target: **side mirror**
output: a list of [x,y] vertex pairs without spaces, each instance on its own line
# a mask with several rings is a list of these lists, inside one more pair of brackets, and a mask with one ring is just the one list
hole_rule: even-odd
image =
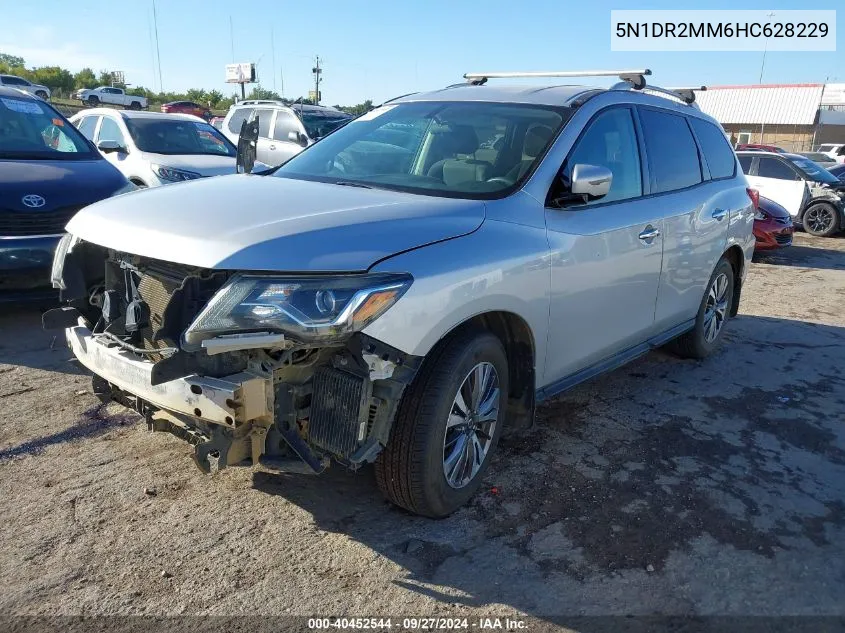
[[119,143],[118,141],[110,140],[102,140],[97,143],[97,148],[104,153],[110,153],[114,152],[121,153],[128,153],[127,148]]
[[594,200],[605,196],[609,191],[612,183],[613,175],[610,169],[605,167],[586,164],[576,164],[573,168],[569,188],[571,194],[583,197],[584,201]]
[[236,169],[236,173],[251,173],[255,163],[257,150],[257,141],[259,134],[259,120],[257,116],[255,119],[249,122],[245,120],[242,124],[237,146]]
[[292,142],[296,143],[303,147],[307,146],[308,142],[307,136],[297,131],[292,131],[288,133],[288,140]]

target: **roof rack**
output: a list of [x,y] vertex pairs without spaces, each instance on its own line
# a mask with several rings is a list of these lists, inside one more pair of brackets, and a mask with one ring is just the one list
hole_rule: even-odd
[[647,69],[639,69],[635,70],[601,70],[518,72],[467,73],[463,75],[471,85],[484,85],[489,79],[508,78],[529,78],[552,77],[562,78],[575,77],[602,76],[615,76],[635,89],[641,89],[646,86],[645,76],[651,75],[651,71]]
[[695,91],[707,91],[707,87],[702,85],[703,86],[685,87],[677,87],[665,88],[669,91],[678,95],[688,104],[693,104],[696,100]]

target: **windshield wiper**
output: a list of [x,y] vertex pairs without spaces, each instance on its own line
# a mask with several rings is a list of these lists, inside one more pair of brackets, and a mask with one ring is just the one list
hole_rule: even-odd
[[361,188],[369,189],[373,189],[374,187],[370,185],[358,182],[350,181],[337,181],[332,184],[344,186],[356,187]]

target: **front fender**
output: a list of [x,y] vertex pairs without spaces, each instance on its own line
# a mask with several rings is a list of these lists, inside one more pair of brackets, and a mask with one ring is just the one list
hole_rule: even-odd
[[415,278],[413,284],[399,302],[363,331],[367,334],[409,354],[424,356],[444,337],[465,321],[484,313],[498,311],[516,314],[527,323],[535,343],[535,368],[538,380],[545,364],[546,342],[549,316],[550,260],[544,228],[488,220],[473,234],[431,245],[394,256],[375,265],[371,270],[375,272],[408,272]]

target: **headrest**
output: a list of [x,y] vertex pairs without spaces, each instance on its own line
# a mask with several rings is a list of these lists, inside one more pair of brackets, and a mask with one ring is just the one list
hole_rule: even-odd
[[471,126],[467,125],[453,125],[449,134],[454,153],[465,154],[471,154],[478,149],[479,143],[475,129]]
[[550,140],[554,133],[553,129],[547,126],[539,124],[536,124],[527,130],[524,141],[523,150],[524,155],[535,159],[543,150]]

